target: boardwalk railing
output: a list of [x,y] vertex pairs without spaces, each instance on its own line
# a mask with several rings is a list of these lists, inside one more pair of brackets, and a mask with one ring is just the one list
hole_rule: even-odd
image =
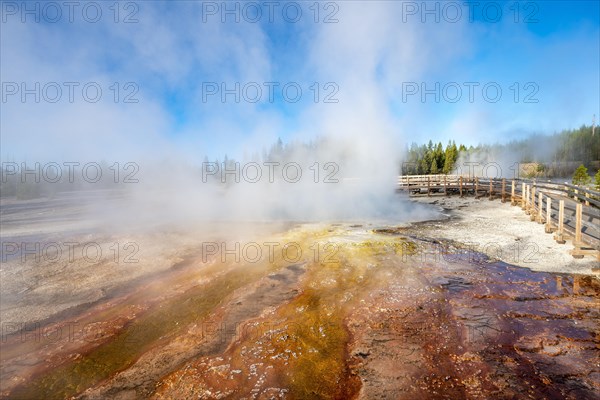
[[406,175],[398,177],[398,190],[413,195],[449,195],[456,194],[462,196],[472,195],[477,198],[486,197],[490,199],[500,198],[502,202],[510,201],[513,206],[520,206],[532,220],[544,225],[546,233],[555,233],[554,238],[558,243],[564,243],[568,239],[572,241],[574,248],[570,253],[576,258],[581,258],[585,255],[592,255],[600,259],[600,192],[566,183],[562,184],[524,179],[484,178],[460,175]]

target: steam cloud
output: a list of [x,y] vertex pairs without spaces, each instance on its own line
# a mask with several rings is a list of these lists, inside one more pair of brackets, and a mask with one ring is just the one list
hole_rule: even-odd
[[[455,23],[423,24],[418,16],[398,22],[403,13],[403,2],[340,2],[335,23],[315,23],[310,13],[293,25],[279,18],[274,23],[222,23],[219,17],[205,19],[201,2],[141,3],[137,24],[117,24],[109,17],[94,25],[78,19],[74,23],[62,24],[8,22],[2,27],[3,82],[27,82],[30,88],[36,82],[97,82],[104,92],[101,102],[82,102],[77,88],[75,102],[10,101],[3,104],[2,145],[4,161],[81,161],[134,162],[140,166],[139,183],[129,186],[117,205],[114,200],[101,199],[93,210],[101,221],[200,221],[208,219],[269,219],[304,220],[384,218],[400,221],[417,218],[416,211],[394,193],[404,143],[417,140],[417,133],[430,134],[433,121],[445,120],[454,139],[471,138],[513,130],[511,108],[499,109],[496,104],[463,104],[451,119],[419,102],[398,104],[404,82],[491,80],[497,76],[469,75],[456,64],[465,57],[473,56],[478,44],[471,32],[477,28],[465,18]],[[218,185],[202,182],[202,161],[205,154],[211,161],[226,154],[242,164],[266,159],[252,156],[275,143],[280,135],[292,150],[281,161],[301,164],[303,178],[296,184],[284,181]],[[297,82],[304,91],[299,103],[259,101],[207,101],[201,85],[206,82],[226,83],[230,87],[248,82]],[[317,82],[321,92],[328,81],[339,87],[334,103],[323,103],[323,92],[316,103],[310,88]],[[129,81],[139,86],[135,103],[123,103],[124,88]],[[338,167],[337,183],[324,183],[327,162]],[[497,29],[513,33],[521,28],[505,18]],[[318,161],[321,177],[315,182],[311,166]],[[552,46],[538,47],[544,55],[557,53]],[[547,112],[549,102],[544,103],[544,112],[561,120],[561,113]],[[482,123],[499,127],[492,133],[482,129]],[[115,82],[121,90],[117,103],[113,100]],[[586,44],[583,33],[578,33],[573,42]],[[556,82],[555,76],[547,76],[545,82]],[[278,42],[290,39],[292,47]],[[537,109],[526,108],[533,115]]]

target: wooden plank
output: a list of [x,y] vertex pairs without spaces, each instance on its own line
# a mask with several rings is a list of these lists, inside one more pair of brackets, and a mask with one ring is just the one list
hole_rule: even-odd
[[[577,247],[570,251],[570,254],[575,258],[580,259],[587,255],[594,256],[599,260],[600,260],[600,251],[597,250],[592,248]],[[598,269],[600,268],[596,268],[596,270]]]

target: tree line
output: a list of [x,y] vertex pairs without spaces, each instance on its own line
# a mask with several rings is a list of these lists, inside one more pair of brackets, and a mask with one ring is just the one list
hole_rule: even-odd
[[459,157],[478,153],[500,158],[512,157],[514,162],[525,163],[537,163],[538,172],[543,173],[548,177],[572,174],[576,166],[582,164],[593,171],[597,171],[600,160],[600,127],[594,130],[592,126],[584,125],[577,129],[566,130],[550,135],[535,134],[519,140],[515,140],[502,144],[482,144],[467,147],[463,144],[457,145],[454,140],[449,141],[445,147],[441,142],[435,144],[431,140],[426,144],[413,143],[405,149],[405,153],[400,170],[403,175],[447,174],[452,172]]
[[462,144],[457,147],[455,141],[449,141],[445,148],[445,150],[441,142],[434,144],[430,139],[428,144],[419,145],[413,142],[408,150],[405,160],[402,164],[401,171],[403,175],[448,174],[453,170],[460,152],[465,152],[469,150]]

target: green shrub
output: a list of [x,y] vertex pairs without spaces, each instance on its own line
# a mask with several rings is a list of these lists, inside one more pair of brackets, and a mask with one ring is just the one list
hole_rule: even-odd
[[575,185],[584,185],[588,184],[591,180],[591,178],[588,174],[587,169],[582,163],[576,170],[574,174],[572,179],[572,183]]

